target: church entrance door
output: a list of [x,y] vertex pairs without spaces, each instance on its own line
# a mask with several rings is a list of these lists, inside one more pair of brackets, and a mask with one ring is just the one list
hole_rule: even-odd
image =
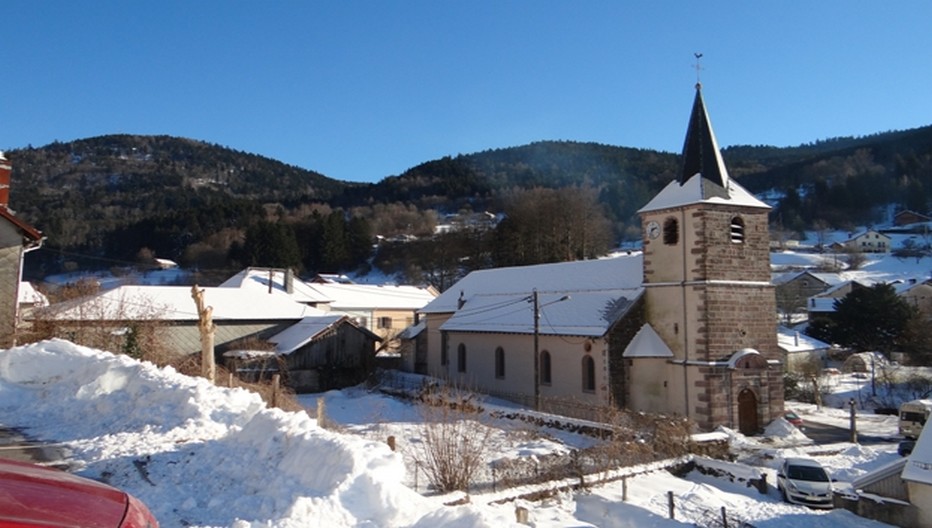
[[739,430],[742,434],[749,435],[756,434],[759,430],[757,397],[751,389],[744,389],[739,393],[738,400],[738,422]]

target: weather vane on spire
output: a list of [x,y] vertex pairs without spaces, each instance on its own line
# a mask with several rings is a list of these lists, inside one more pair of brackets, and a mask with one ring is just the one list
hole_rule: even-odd
[[697,88],[701,87],[701,83],[700,74],[701,70],[703,69],[701,65],[700,60],[703,56],[703,54],[699,52],[695,52],[694,55],[696,60],[695,67],[697,78],[697,82],[696,84]]

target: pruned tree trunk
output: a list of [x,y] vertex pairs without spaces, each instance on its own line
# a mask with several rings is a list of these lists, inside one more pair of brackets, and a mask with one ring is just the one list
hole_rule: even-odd
[[192,286],[192,296],[195,302],[199,319],[198,325],[202,350],[201,354],[202,364],[202,375],[213,383],[215,382],[216,374],[216,368],[214,354],[214,335],[216,328],[212,321],[212,307],[208,306],[204,307],[204,290],[195,285]]

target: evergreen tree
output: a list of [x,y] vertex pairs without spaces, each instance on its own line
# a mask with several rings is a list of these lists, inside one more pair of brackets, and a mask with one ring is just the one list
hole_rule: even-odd
[[881,283],[867,288],[857,288],[841,299],[835,301],[835,312],[831,322],[810,325],[810,335],[860,351],[879,351],[888,353],[901,346],[911,322],[916,316],[916,310],[897,294],[891,285]]

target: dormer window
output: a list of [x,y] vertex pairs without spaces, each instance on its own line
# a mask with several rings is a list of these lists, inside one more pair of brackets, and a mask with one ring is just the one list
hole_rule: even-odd
[[732,243],[739,244],[743,244],[745,239],[745,225],[743,219],[736,216],[731,219],[730,228],[730,238]]
[[663,227],[663,242],[667,245],[676,245],[678,242],[679,233],[678,232],[678,223],[677,219],[672,217],[665,219]]

